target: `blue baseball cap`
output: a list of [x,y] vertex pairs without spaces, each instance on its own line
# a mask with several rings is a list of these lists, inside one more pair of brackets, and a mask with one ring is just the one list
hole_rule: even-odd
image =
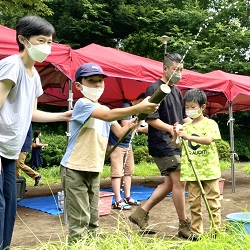
[[86,63],[82,65],[78,68],[78,69],[75,74],[75,79],[77,82],[79,78],[83,78],[94,75],[104,75],[102,76],[107,77],[109,76],[105,75],[101,67],[98,65],[94,63]]

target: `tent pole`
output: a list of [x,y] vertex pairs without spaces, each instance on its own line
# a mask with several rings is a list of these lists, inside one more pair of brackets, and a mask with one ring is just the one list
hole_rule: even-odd
[[[73,106],[73,97],[72,86],[72,82],[69,78],[68,81],[68,101],[67,99],[68,105],[68,110],[72,110]],[[67,142],[66,142],[68,145],[68,141],[71,134],[70,133],[70,122],[67,122],[67,130],[66,134],[67,138]]]
[[232,101],[229,101],[229,121],[230,137],[230,152],[231,170],[232,188],[232,192],[235,193],[235,168],[234,164],[235,160],[234,143],[234,136],[233,125],[234,121],[233,114],[232,105]]
[[[72,110],[73,106],[73,97],[72,86],[72,82],[69,78],[68,81],[68,101],[67,99],[68,103],[68,110]],[[67,219],[66,202],[66,198],[64,193],[64,204],[63,217],[63,221],[64,225],[67,225]],[[70,122],[67,122],[67,129],[66,136],[67,136],[66,147],[68,144],[69,138],[71,134],[70,131]]]

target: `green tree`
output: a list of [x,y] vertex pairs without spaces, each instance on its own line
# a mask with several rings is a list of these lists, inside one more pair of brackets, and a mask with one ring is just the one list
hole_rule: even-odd
[[22,16],[27,15],[36,15],[45,16],[52,15],[53,11],[47,6],[47,3],[53,0],[1,0],[0,3],[0,24],[11,28],[15,28],[17,22]]
[[112,44],[113,33],[110,27],[111,20],[111,16],[107,9],[108,4],[104,1],[82,0],[54,0],[47,4],[54,11],[54,15],[47,18],[55,27],[57,32],[57,40],[61,43],[69,44],[74,48],[78,48],[82,47],[91,43],[95,43],[104,45],[108,45]]
[[250,75],[249,55],[250,51],[249,42],[250,37],[249,22],[249,18],[250,6],[246,0],[232,1],[194,1],[188,0],[186,1],[179,1],[176,5],[173,1],[172,7],[163,9],[155,15],[150,14],[151,18],[150,22],[142,27],[139,32],[131,33],[128,37],[123,39],[123,49],[126,51],[158,60],[162,60],[162,53],[157,52],[161,48],[157,38],[164,34],[172,38],[168,43],[168,52],[177,51],[182,54],[186,53],[185,64],[186,68],[201,72],[207,72],[218,69],[233,73],[237,73]]

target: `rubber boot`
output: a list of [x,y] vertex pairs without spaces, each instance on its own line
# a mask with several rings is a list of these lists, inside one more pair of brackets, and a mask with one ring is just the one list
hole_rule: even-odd
[[139,226],[142,231],[142,234],[155,234],[156,232],[155,230],[149,227],[148,222],[149,219],[148,212],[147,212],[143,209],[141,207],[137,207],[135,211],[128,217],[131,222]]
[[188,219],[185,220],[179,219],[179,223],[178,236],[180,237],[194,241],[197,241],[198,240],[198,236],[194,233],[192,232],[190,228],[191,224],[190,220]]

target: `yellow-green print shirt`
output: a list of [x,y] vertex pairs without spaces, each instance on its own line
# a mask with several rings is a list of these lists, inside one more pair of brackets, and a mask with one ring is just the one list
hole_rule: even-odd
[[[211,137],[213,140],[211,144],[209,145],[198,144],[190,141],[184,140],[183,141],[185,144],[189,154],[190,159],[197,173],[200,180],[211,180],[216,179],[221,177],[221,172],[219,164],[219,160],[217,148],[215,142],[215,140],[221,139],[220,131],[216,122],[212,119],[204,118],[203,120],[195,124],[189,123],[185,123],[184,126],[186,132],[194,136],[205,137]],[[181,181],[195,181],[197,180],[195,176],[190,163],[188,160],[184,145],[182,145],[181,171]]]

